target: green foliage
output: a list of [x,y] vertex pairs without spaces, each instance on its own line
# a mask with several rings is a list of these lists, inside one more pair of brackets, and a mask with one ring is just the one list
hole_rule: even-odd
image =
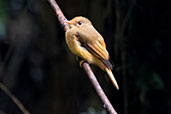
[[164,84],[161,78],[160,77],[157,72],[153,72],[152,75],[150,83],[151,82],[150,84],[156,89],[163,89],[164,88]]
[[[139,93],[139,98],[141,105],[141,109],[140,113],[143,114],[149,114],[149,109],[151,102],[150,104],[150,100],[148,96],[150,93],[151,95],[151,91],[154,90],[159,90],[164,89],[164,83],[160,77],[158,73],[159,72],[154,71],[150,68],[148,63],[145,63],[141,65],[140,64],[139,68],[135,68],[137,69],[136,75],[136,79],[135,81],[137,89],[138,87]],[[154,96],[155,98],[155,95]]]
[[[4,0],[0,0],[0,36],[2,36],[5,34],[5,24],[7,16],[7,15],[4,2],[2,1]],[[0,38],[1,38],[2,37],[0,37]]]
[[154,89],[162,89],[164,88],[164,84],[157,72],[151,71],[147,64],[142,65],[140,66],[138,71],[137,73],[137,77],[136,84],[140,91],[140,100],[142,104],[145,104],[147,99],[146,100],[146,95],[149,90],[153,88]]

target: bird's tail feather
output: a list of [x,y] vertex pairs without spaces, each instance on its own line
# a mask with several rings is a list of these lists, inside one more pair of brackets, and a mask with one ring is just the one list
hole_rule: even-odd
[[115,78],[112,72],[109,68],[106,68],[106,71],[113,84],[116,88],[118,91],[119,89],[119,87]]

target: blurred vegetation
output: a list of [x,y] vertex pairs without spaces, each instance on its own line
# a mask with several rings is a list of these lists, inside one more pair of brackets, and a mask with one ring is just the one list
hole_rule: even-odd
[[[6,85],[10,90],[23,104],[32,114],[106,114],[107,112],[103,109],[103,105],[93,88],[83,69],[79,67],[79,64],[75,57],[68,49],[65,43],[65,34],[57,19],[53,10],[47,0],[0,0],[0,81]],[[170,5],[167,0],[163,1],[133,0],[56,0],[59,5],[68,19],[71,19],[76,16],[81,15],[89,18],[97,30],[101,33],[105,40],[111,59],[115,66],[113,71],[120,87],[119,91],[115,90],[106,74],[98,68],[93,66],[92,67],[99,81],[116,110],[120,114],[171,114],[171,97],[170,88],[171,74],[169,65],[171,45],[170,32]],[[23,114],[18,108],[2,90],[0,90],[0,113],[15,114]]]

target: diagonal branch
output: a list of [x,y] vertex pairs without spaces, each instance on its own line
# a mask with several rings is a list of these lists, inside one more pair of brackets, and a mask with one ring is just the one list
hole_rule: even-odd
[[[18,107],[23,113],[24,114],[30,114],[25,108],[21,102],[14,96],[2,82],[0,82],[0,89],[2,89],[11,99]],[[1,112],[0,111],[0,113],[1,113]]]
[[86,61],[84,64],[83,62],[83,67],[86,72],[94,87],[96,91],[100,97],[104,104],[104,108],[106,108],[110,114],[117,114],[115,110],[108,99],[100,85],[97,80],[88,63]]
[[57,16],[60,23],[64,28],[65,32],[68,28],[68,27],[64,21],[66,21],[67,20],[63,13],[59,7],[55,0],[48,0],[52,7],[56,13]]
[[[104,107],[107,109],[110,114],[117,114],[117,113],[111,104],[104,92],[97,80],[88,63],[86,62],[85,61],[82,65],[87,74],[93,85],[96,91],[103,102],[104,103]],[[66,25],[64,21],[67,20],[63,13],[62,12],[58,5],[55,1],[56,0],[48,0],[55,11],[59,21],[60,21],[61,25],[63,26],[65,31],[69,28],[68,25]]]

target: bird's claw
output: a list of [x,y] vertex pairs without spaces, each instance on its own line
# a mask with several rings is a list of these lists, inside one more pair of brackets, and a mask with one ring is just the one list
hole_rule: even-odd
[[80,60],[79,62],[81,68],[82,66],[82,64],[87,61],[84,60]]
[[86,63],[86,61],[77,56],[76,55],[76,60],[80,62],[79,63],[80,67],[82,67],[82,65],[85,61]]

